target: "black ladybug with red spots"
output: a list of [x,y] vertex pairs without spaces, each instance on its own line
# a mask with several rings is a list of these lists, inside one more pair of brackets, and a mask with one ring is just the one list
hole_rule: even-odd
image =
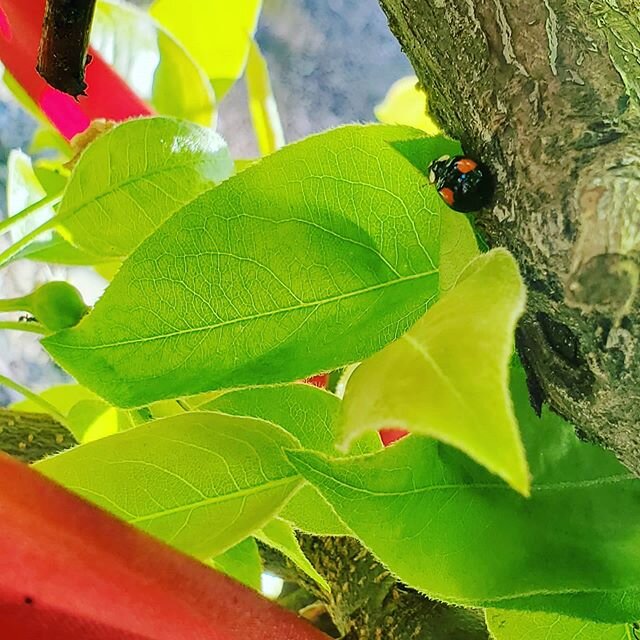
[[494,178],[486,165],[464,156],[443,156],[431,164],[429,168],[429,175],[431,183],[435,185],[440,196],[449,207],[460,212],[470,212],[480,210],[491,202],[494,192]]

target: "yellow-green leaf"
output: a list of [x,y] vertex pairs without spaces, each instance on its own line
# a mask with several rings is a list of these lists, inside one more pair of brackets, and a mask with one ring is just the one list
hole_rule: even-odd
[[259,592],[261,586],[262,564],[257,545],[253,538],[249,537],[207,562],[213,567],[238,581]]
[[168,29],[183,45],[204,70],[212,82],[218,99],[222,97],[244,70],[251,40],[256,28],[262,2],[258,0],[237,0],[230,2],[223,0],[155,0],[149,10],[152,16]]
[[194,412],[157,420],[118,434],[76,447],[36,463],[38,470],[78,494],[173,546],[202,559],[208,559],[227,550],[269,522],[299,487],[302,480],[287,462],[284,450],[298,448],[297,440],[277,426],[260,420],[208,412]]
[[621,624],[612,625],[593,622],[566,616],[550,613],[488,609],[486,613],[487,626],[495,640],[633,640],[631,625]]
[[251,40],[246,71],[246,80],[251,118],[261,155],[267,155],[277,150],[285,144],[283,129],[275,99],[273,95],[267,64],[256,42]]
[[418,79],[414,76],[407,76],[395,82],[389,90],[382,103],[376,106],[374,110],[377,119],[382,123],[408,125],[425,131],[431,135],[439,134],[439,128],[427,114],[427,97],[423,90],[419,88]]
[[409,332],[362,364],[352,375],[347,385],[343,405],[344,440],[348,443],[364,431],[386,427],[399,427],[434,437],[460,449],[526,496],[529,492],[529,475],[525,456],[509,393],[509,364],[513,349],[515,324],[525,308],[525,289],[514,258],[505,250],[497,249],[475,259],[461,275],[455,288],[435,305]]
[[275,518],[254,535],[255,537],[269,546],[279,551],[292,561],[296,566],[313,580],[323,589],[329,594],[330,588],[324,577],[318,573],[301,549],[293,529],[291,525],[279,519]]

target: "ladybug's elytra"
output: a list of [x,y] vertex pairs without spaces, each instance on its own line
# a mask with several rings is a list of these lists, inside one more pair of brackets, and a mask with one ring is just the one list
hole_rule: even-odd
[[452,158],[448,156],[444,156],[430,164],[430,181],[435,185],[440,196],[450,208],[460,212],[469,212],[478,210],[486,206],[491,202],[494,191],[494,182],[493,177],[487,166],[472,159],[464,156],[456,156]]

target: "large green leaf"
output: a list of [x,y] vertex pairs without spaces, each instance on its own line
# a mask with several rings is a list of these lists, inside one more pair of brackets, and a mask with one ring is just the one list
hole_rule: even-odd
[[343,421],[345,437],[349,440],[369,430],[392,426],[434,437],[459,448],[525,495],[529,492],[528,468],[511,401],[508,380],[516,322],[524,310],[525,288],[514,259],[506,250],[498,249],[475,259],[463,273],[454,289],[437,303],[402,337],[360,365],[349,379],[343,401]]
[[486,612],[487,624],[495,640],[634,640],[631,627],[625,624],[609,625],[601,624],[555,614],[496,610],[491,609]]
[[514,377],[514,399],[533,478],[531,497],[527,500],[456,449],[422,436],[410,436],[382,452],[358,458],[331,460],[317,453],[291,452],[289,457],[307,480],[314,483],[353,531],[402,581],[439,599],[460,605],[552,612],[609,623],[628,622],[640,618],[640,481],[631,474],[607,451],[579,441],[570,426],[545,409],[539,420],[530,408],[523,374]]
[[263,0],[235,0],[231,2],[220,0],[156,0],[148,11],[179,40],[202,67],[212,81],[217,94],[220,99],[237,78],[241,76],[245,66],[251,39],[255,31]]
[[414,152],[421,150],[425,165],[444,144],[410,128],[373,125],[344,127],[305,140],[276,152],[190,203],[168,221],[127,260],[94,310],[72,331],[59,333],[43,341],[50,353],[79,380],[118,406],[137,406],[162,399],[192,395],[208,390],[293,381],[367,357],[403,333],[437,295],[441,202],[431,189],[425,189],[424,176],[389,144],[394,141],[413,140]]
[[295,439],[279,427],[256,419],[231,416],[209,412],[198,412],[161,419],[122,433],[83,445],[37,463],[38,470],[82,496],[157,537],[190,554],[205,559],[222,552],[264,525],[279,509],[300,484],[300,479],[286,459],[282,448],[299,446]]
[[[311,385],[298,383],[289,385],[238,390],[226,393],[198,408],[205,410],[219,411],[227,414],[257,417],[277,424],[296,437],[304,448],[324,453],[336,455],[335,445],[337,437],[336,423],[340,402],[336,396]],[[294,495],[278,516],[305,531],[319,535],[346,535],[350,533],[331,507],[313,486],[307,484]],[[355,443],[354,449],[361,454],[381,449],[380,441],[377,435],[369,434]]]
[[186,119],[205,126],[215,124],[215,96],[205,73],[177,41],[146,13],[130,5],[101,0],[97,4],[91,32],[91,43],[107,62],[112,65],[140,97],[144,99],[160,114]]
[[217,133],[194,124],[163,117],[127,121],[97,138],[83,153],[73,172],[58,211],[59,225],[63,227],[76,245],[94,254],[114,259],[125,257],[172,214],[200,194],[232,174],[233,165],[227,146]]

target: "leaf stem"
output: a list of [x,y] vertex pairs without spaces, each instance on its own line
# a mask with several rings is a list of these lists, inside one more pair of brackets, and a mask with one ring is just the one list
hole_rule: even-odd
[[12,258],[19,253],[21,249],[28,245],[31,241],[46,231],[52,229],[58,222],[55,216],[54,217],[42,224],[10,246],[0,254],[0,268],[4,267]]
[[40,323],[36,322],[3,321],[0,321],[0,330],[14,330],[28,332],[41,335],[51,335],[50,331]]
[[34,203],[33,203],[14,215],[8,217],[0,222],[0,234],[7,232],[13,225],[27,218],[34,213],[49,205],[55,206],[62,199],[62,191],[53,195],[46,196]]
[[0,374],[0,385],[11,389],[18,392],[26,398],[32,401],[42,408],[62,425],[68,428],[68,418],[61,413],[50,403],[34,392],[15,381],[7,377]]

